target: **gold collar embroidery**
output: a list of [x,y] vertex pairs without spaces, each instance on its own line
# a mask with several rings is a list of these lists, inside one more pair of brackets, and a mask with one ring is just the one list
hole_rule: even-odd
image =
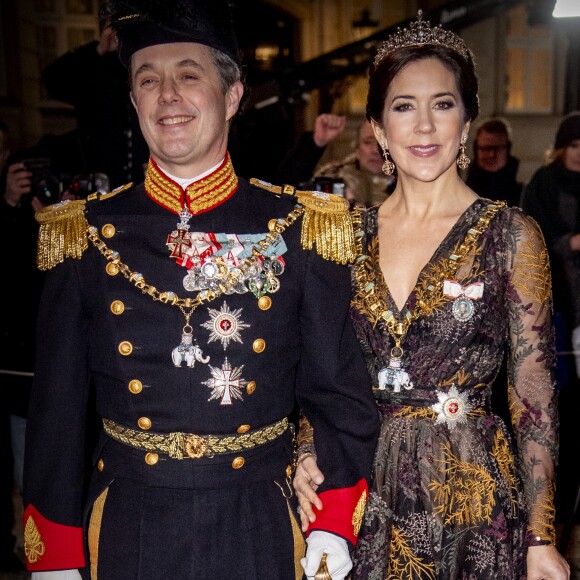
[[157,203],[176,214],[183,210],[184,197],[187,201],[187,207],[193,216],[210,210],[227,200],[236,191],[238,184],[238,179],[235,173],[229,154],[227,152],[224,161],[214,172],[191,184],[184,191],[181,187],[162,172],[152,158],[149,160],[145,180],[145,189],[149,197]]

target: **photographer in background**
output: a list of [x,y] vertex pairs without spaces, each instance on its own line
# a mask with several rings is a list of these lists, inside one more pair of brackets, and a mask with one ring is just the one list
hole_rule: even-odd
[[[317,117],[314,130],[303,134],[296,145],[287,155],[278,170],[278,181],[296,185],[300,188],[318,190],[343,195],[354,205],[368,207],[382,203],[394,187],[395,180],[393,176],[384,174],[382,170],[383,162],[370,122],[365,121],[358,127],[356,140],[353,144],[353,151],[341,160],[330,162],[314,170],[328,144],[345,129],[345,117],[329,114],[324,114]],[[345,187],[337,189],[341,184]]]
[[[90,42],[64,54],[46,67],[42,72],[42,80],[49,96],[73,106],[78,126],[79,150],[82,156],[82,162],[71,174],[88,174],[103,173],[108,176],[111,190],[130,181],[139,182],[144,179],[144,168],[149,156],[148,149],[142,136],[133,106],[130,101],[127,73],[117,55],[117,38],[105,17],[99,40]],[[107,3],[102,3],[101,14],[106,15]]]
[[362,207],[371,207],[382,203],[394,188],[395,180],[394,176],[383,173],[383,160],[370,122],[365,120],[360,126],[357,132],[357,137],[354,147],[354,151],[341,160],[328,163],[317,170],[314,175],[315,181],[325,177],[343,181],[345,185],[345,197],[355,205]]
[[0,299],[4,307],[0,329],[0,421],[3,468],[0,477],[0,572],[16,572],[25,569],[14,551],[16,540],[12,532],[14,522],[13,499],[13,487],[15,481],[21,493],[26,417],[34,363],[34,330],[41,283],[41,275],[35,266],[37,227],[33,213],[44,206],[37,197],[31,197],[31,172],[27,170],[23,161],[11,162],[8,140],[8,126],[0,121],[0,243],[3,250],[3,271],[10,277],[11,283],[0,285]]

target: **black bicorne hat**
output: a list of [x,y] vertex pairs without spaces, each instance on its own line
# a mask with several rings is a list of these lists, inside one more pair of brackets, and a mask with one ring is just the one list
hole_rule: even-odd
[[102,15],[110,21],[112,27],[116,30],[119,42],[118,51],[120,59],[124,65],[128,66],[131,56],[140,49],[154,45],[181,42],[190,42],[202,44],[216,49],[224,53],[239,63],[239,51],[231,17],[230,6],[228,0],[109,0]]

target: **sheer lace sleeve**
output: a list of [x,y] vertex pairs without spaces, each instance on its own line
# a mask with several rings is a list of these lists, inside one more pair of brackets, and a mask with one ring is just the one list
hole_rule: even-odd
[[295,462],[296,464],[306,457],[308,456],[312,456],[316,457],[316,452],[314,440],[314,432],[312,426],[304,414],[300,412],[299,423],[299,427],[296,440],[296,453]]
[[555,349],[552,321],[551,278],[547,251],[541,231],[535,221],[516,210],[512,210],[510,224],[507,230],[507,274],[506,296],[508,305],[510,336],[509,383],[510,411],[518,449],[520,474],[522,478],[529,511],[529,520],[526,538],[528,545],[534,545],[554,543],[554,485],[557,454],[557,410],[554,379]]

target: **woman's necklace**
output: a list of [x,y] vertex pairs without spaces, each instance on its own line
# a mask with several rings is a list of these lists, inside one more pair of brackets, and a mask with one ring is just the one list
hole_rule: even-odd
[[407,309],[402,318],[398,319],[390,308],[386,304],[380,285],[376,282],[377,271],[373,261],[363,248],[364,232],[362,228],[362,215],[360,211],[355,214],[357,257],[354,267],[356,286],[353,302],[375,327],[378,322],[384,325],[395,345],[390,349],[387,367],[382,368],[378,373],[379,389],[383,390],[392,385],[394,392],[400,392],[401,388],[412,389],[413,385],[403,365],[404,350],[402,346],[411,325],[418,317],[430,315],[439,310],[450,297],[443,292],[444,281],[454,279],[456,272],[465,258],[474,248],[480,236],[488,227],[490,222],[499,210],[506,205],[503,201],[489,204],[475,226],[469,229],[462,243],[456,245],[449,256],[441,258],[428,275],[420,275],[419,281],[416,287],[416,306],[411,310]]

